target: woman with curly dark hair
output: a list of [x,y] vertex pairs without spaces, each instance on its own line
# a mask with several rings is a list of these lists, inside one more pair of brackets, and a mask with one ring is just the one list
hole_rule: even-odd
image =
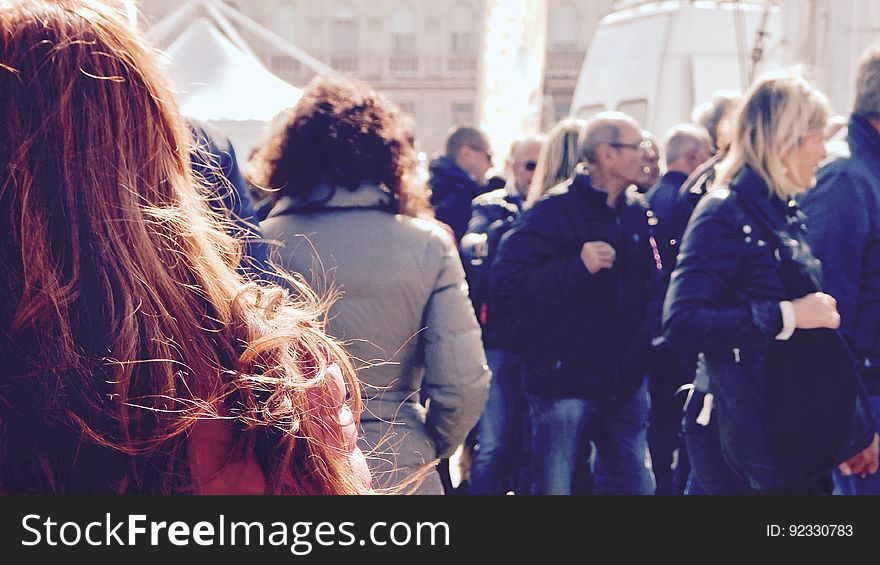
[[[305,286],[296,284],[295,298],[282,289],[245,281],[236,271],[241,245],[227,235],[193,178],[190,163],[192,139],[152,58],[117,11],[95,0],[22,0],[0,3],[0,203],[0,358],[0,493],[92,494],[137,493],[355,494],[369,490],[364,458],[354,446],[359,395],[352,367],[343,350],[323,332],[322,306]],[[345,380],[352,390],[352,407],[345,405]]]
[[[451,237],[431,217],[424,188],[417,183],[414,154],[407,125],[394,105],[365,85],[340,76],[321,75],[308,86],[298,104],[277,121],[269,140],[256,151],[249,164],[252,182],[276,192],[277,203],[262,225],[265,237],[279,241],[281,266],[300,274],[319,289],[335,289],[342,297],[331,309],[328,331],[346,343],[356,360],[366,407],[361,421],[376,484],[386,487],[403,485],[436,458],[450,456],[476,422],[486,398],[489,376],[458,253]],[[438,494],[443,492],[437,472],[429,472],[417,492]],[[420,386],[428,400],[425,407],[419,403]]]

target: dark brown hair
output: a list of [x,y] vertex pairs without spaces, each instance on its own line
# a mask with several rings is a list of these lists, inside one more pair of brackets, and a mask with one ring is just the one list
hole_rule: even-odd
[[392,211],[411,216],[430,215],[425,188],[417,180],[412,134],[398,108],[383,96],[365,84],[344,76],[332,73],[319,75],[309,83],[298,103],[275,120],[270,135],[251,157],[248,168],[249,180],[264,190],[277,190],[276,194],[306,201],[316,186],[323,185],[355,191],[361,184],[369,183],[384,187],[392,197]]
[[252,453],[265,476],[267,493],[355,493],[364,489],[346,454],[335,385],[326,375],[338,364],[352,390],[353,411],[359,413],[359,394],[351,365],[341,348],[322,331],[323,308],[303,284],[294,299],[284,289],[245,282],[235,271],[240,251],[211,212],[190,174],[190,136],[149,53],[115,10],[93,0],[26,0],[0,3],[0,238],[0,358],[0,491],[45,493],[198,492],[189,456],[188,435],[201,419],[221,419],[233,429],[229,458]]

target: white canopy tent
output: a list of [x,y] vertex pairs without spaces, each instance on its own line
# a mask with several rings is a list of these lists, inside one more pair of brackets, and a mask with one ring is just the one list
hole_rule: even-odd
[[194,21],[167,49],[169,71],[176,90],[178,102],[185,116],[212,124],[232,141],[240,162],[244,161],[263,135],[270,120],[279,112],[294,105],[302,95],[301,91],[272,74],[254,57],[238,48],[207,19],[201,18]]

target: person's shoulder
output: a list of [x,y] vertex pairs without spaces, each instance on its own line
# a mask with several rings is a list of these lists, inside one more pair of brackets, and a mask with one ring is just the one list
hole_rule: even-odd
[[504,207],[507,203],[506,198],[508,194],[507,189],[502,187],[498,189],[483,193],[474,198],[472,203],[474,208],[489,207],[500,206]]
[[440,222],[432,218],[413,217],[404,215],[397,215],[392,217],[400,229],[415,239],[431,246],[446,249],[450,247],[455,247],[455,243],[452,237]]
[[742,210],[737,201],[736,193],[727,186],[716,186],[705,195],[698,203],[694,211],[694,218],[698,218],[704,221],[708,219],[728,219],[733,216],[738,216],[742,214]]
[[873,177],[868,169],[852,157],[837,159],[821,167],[817,173],[816,186],[802,195],[799,199],[800,205],[807,208],[814,204],[821,202],[824,207],[831,203],[840,203],[848,206],[867,199],[880,197],[876,192],[880,191],[880,180]]
[[522,221],[527,221],[534,218],[543,218],[549,216],[555,216],[559,214],[563,211],[570,208],[570,201],[572,194],[569,182],[563,182],[551,188],[529,208],[525,209],[521,216]]

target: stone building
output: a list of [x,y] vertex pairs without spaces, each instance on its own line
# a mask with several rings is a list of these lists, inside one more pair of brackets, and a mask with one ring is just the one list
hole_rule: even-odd
[[[441,149],[446,134],[451,126],[476,122],[478,88],[481,74],[485,0],[312,0],[229,0],[227,4],[327,65],[360,78],[385,93],[413,117],[420,148],[430,154]],[[542,123],[545,130],[567,114],[579,70],[595,25],[610,9],[613,0],[548,0],[548,21]],[[275,50],[270,42],[238,26],[240,33],[269,70],[292,84],[302,88],[315,73],[290,55]],[[144,18],[140,27],[147,29],[182,4],[179,0],[140,0],[139,5]]]

